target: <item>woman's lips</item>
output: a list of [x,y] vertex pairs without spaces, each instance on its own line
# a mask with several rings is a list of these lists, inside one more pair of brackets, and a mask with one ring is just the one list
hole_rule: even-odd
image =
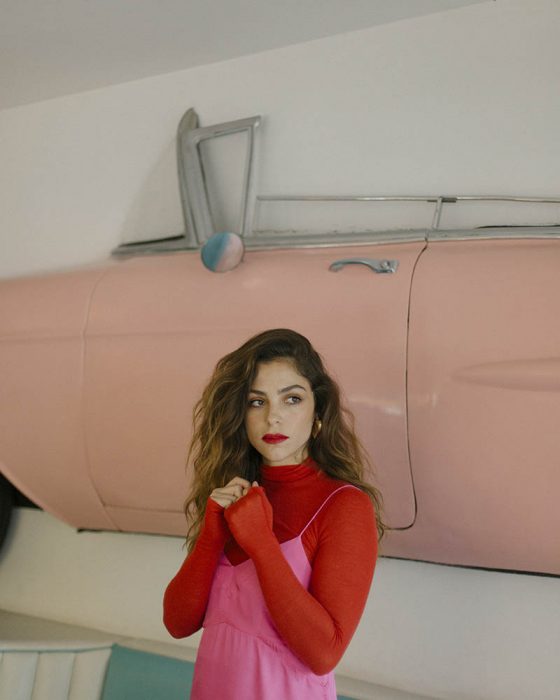
[[284,440],[288,439],[288,437],[280,434],[265,434],[262,439],[266,442],[272,444],[283,442]]

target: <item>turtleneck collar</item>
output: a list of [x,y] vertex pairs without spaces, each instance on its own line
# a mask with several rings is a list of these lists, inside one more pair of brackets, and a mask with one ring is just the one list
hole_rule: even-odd
[[319,468],[315,461],[309,456],[300,464],[273,466],[265,464],[261,464],[261,477],[263,481],[296,481],[317,473]]

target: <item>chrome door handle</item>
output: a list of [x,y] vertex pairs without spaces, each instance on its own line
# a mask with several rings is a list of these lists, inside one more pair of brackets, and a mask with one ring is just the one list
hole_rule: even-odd
[[364,258],[350,258],[336,261],[329,266],[329,270],[334,272],[338,271],[348,264],[360,264],[365,265],[373,271],[377,273],[394,273],[398,267],[398,260],[391,260],[381,259],[383,260]]

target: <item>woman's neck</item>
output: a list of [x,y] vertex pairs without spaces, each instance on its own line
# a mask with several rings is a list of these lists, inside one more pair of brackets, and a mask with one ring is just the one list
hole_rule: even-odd
[[318,466],[312,458],[309,456],[298,464],[280,465],[274,466],[263,463],[261,467],[261,476],[264,481],[295,481],[315,475],[318,470]]

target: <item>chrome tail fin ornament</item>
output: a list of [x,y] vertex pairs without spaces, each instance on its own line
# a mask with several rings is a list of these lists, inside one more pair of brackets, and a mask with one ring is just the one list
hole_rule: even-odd
[[212,220],[204,171],[199,147],[202,141],[247,131],[247,147],[243,180],[242,201],[238,235],[245,237],[250,231],[250,201],[252,178],[254,169],[255,139],[255,132],[260,123],[261,117],[257,116],[205,127],[187,129],[178,141],[178,153],[180,189],[185,217],[185,228],[193,227],[196,245],[202,245],[216,232]]
[[[252,189],[253,185],[255,150],[255,132],[261,121],[261,115],[205,127],[199,127],[199,119],[194,109],[190,108],[183,114],[177,129],[176,146],[178,181],[185,229],[184,233],[166,238],[125,243],[112,250],[112,255],[119,257],[200,248],[216,233],[212,219],[205,176],[200,149],[202,141],[247,131],[247,146],[243,177],[242,197],[238,232],[227,232],[227,246],[225,236],[213,245],[203,260],[208,268],[224,272],[241,262],[244,245],[242,239],[251,232],[251,216],[254,209],[255,197]],[[239,235],[239,241],[231,240]],[[229,253],[218,254],[222,250]]]

